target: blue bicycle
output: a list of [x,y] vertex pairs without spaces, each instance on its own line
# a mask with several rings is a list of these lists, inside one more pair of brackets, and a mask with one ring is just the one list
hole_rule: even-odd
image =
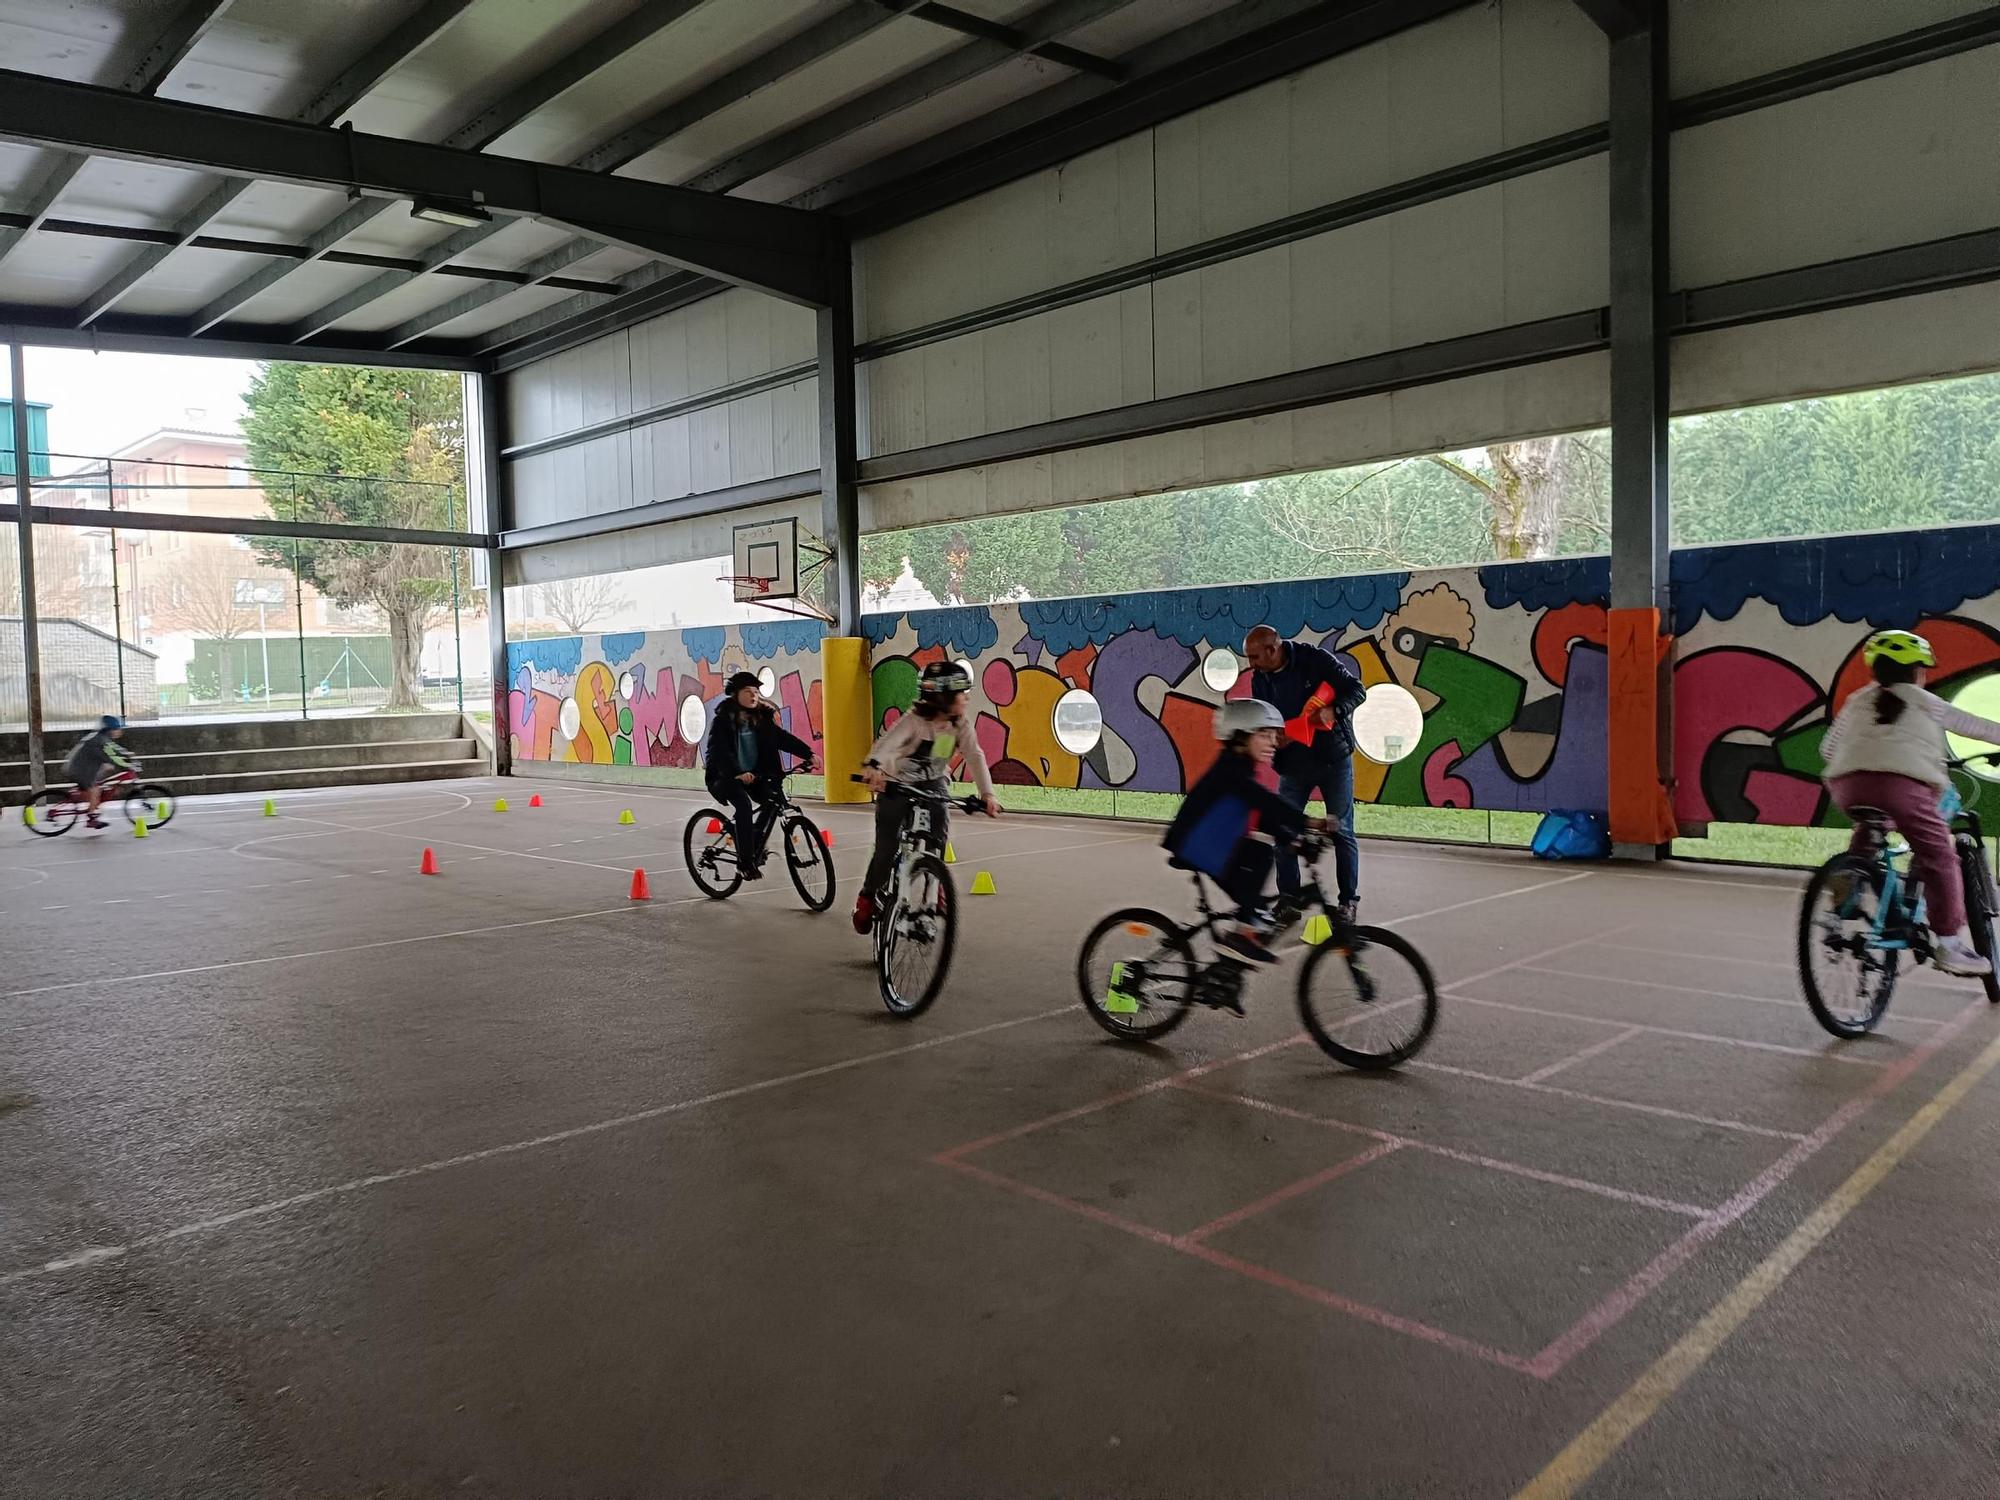
[[[1808,1004],[1819,1023],[1834,1035],[1849,1039],[1873,1031],[1885,1013],[1905,954],[1916,964],[1933,961],[1934,947],[1921,886],[1909,873],[1909,846],[1894,835],[1886,816],[1877,809],[1855,809],[1855,821],[1867,836],[1864,849],[1836,855],[1813,873],[1805,893],[1798,930],[1798,965]],[[1975,951],[1992,962],[1995,954],[1994,921],[2000,907],[1978,817],[1954,784],[1944,792],[1940,809],[1951,827],[1963,875],[1968,923]],[[1955,776],[1976,760],[2000,765],[2000,752],[1949,760],[1948,767]],[[1990,973],[1982,979],[1988,1000],[2000,1004],[2000,974]],[[1978,799],[1978,783],[1968,782],[1972,802]]]

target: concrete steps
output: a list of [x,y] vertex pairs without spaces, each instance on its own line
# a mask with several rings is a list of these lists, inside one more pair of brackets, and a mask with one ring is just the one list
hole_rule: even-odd
[[[482,742],[456,712],[419,714],[138,725],[129,729],[123,742],[142,763],[146,779],[166,782],[182,795],[292,790],[303,788],[462,778],[487,774],[490,765]],[[28,795],[25,733],[0,734],[0,806],[24,802]],[[81,732],[63,729],[45,736],[45,753],[52,780],[60,776],[60,763]]]

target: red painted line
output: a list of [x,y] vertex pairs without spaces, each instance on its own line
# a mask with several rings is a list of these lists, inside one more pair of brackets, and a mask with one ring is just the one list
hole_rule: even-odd
[[1404,1066],[1540,1093],[1759,1136],[1797,1142],[1806,1137],[1801,1133],[1628,1100],[1582,1092],[1547,1083],[1529,1084],[1517,1079],[1446,1065],[1414,1060]]
[[1973,1003],[1908,1056],[1882,1072],[1867,1089],[1835,1110],[1812,1132],[1588,1312],[1532,1359],[1530,1372],[1546,1380],[1609,1331],[1698,1250],[1748,1214],[1790,1176],[1958,1034],[1986,1006]]
[[1206,1089],[1188,1090],[1280,1116],[1343,1131],[1371,1135],[1388,1147],[1406,1148],[1511,1175],[1546,1182],[1622,1202],[1705,1220],[1713,1210],[1702,1207],[1549,1171],[1502,1159],[1473,1153],[1301,1111],[1251,1096]]
[[1180,1248],[1178,1237],[1068,1197],[964,1161],[933,1158],[935,1162],[1004,1190],[1012,1192],[1046,1205],[1070,1211],[1099,1224],[1118,1229],[1150,1242],[1170,1248]]
[[1613,1035],[1590,1045],[1573,1054],[1522,1077],[1519,1081],[1525,1084],[1535,1084],[1580,1063],[1604,1053],[1635,1036],[1647,1032],[1650,1028],[1635,1025],[1625,1027]]
[[1193,1243],[1261,1214],[1290,1200],[1333,1181],[1367,1164],[1402,1148],[1402,1142],[1382,1141],[1345,1160],[1278,1189],[1251,1203],[1203,1224],[1180,1238],[1185,1242]]

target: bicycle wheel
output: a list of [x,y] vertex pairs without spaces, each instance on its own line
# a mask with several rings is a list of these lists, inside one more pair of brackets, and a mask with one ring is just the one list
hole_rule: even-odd
[[912,859],[901,885],[895,890],[887,910],[878,919],[883,926],[877,958],[880,991],[885,1005],[894,1014],[908,1019],[924,1012],[940,993],[950,964],[955,936],[956,895],[952,879],[941,858],[925,852]]
[[[1994,916],[1998,905],[1992,874],[1985,861],[1981,844],[1967,835],[1958,840],[1964,879],[1966,912],[1974,949],[1991,964],[1995,962]],[[1982,986],[1990,1003],[2000,1004],[2000,966],[1982,976]]]
[[[722,900],[733,894],[742,881],[737,865],[732,821],[728,815],[714,808],[703,808],[695,812],[686,823],[683,839],[684,857],[689,874],[699,889],[712,899]],[[712,822],[721,825],[718,832],[711,833],[707,830]]]
[[1323,1050],[1339,1062],[1358,1069],[1377,1070],[1393,1067],[1415,1055],[1429,1039],[1436,1023],[1438,1004],[1434,979],[1424,959],[1405,939],[1385,929],[1361,925],[1340,933],[1315,948],[1300,972],[1298,1002],[1304,1027]]
[[136,824],[142,816],[151,830],[163,827],[170,821],[176,809],[174,795],[170,789],[160,784],[139,784],[129,791],[123,804],[123,809],[129,823]]
[[787,870],[794,886],[805,905],[814,912],[824,912],[833,903],[835,892],[835,872],[832,855],[816,826],[805,815],[793,813],[781,825]]
[[81,803],[72,799],[68,792],[55,789],[46,789],[34,797],[23,811],[34,813],[32,821],[26,820],[31,832],[44,837],[53,837],[68,831],[82,816],[83,808]]
[[1896,980],[1900,950],[1878,947],[1873,940],[1885,881],[1880,862],[1845,853],[1826,862],[1810,877],[1801,906],[1796,957],[1809,1009],[1824,1029],[1841,1038],[1859,1037],[1875,1029],[1886,1009]]
[[1169,918],[1151,909],[1127,907],[1103,918],[1085,938],[1077,959],[1077,982],[1085,1009],[1096,1023],[1119,1040],[1144,1041],[1160,1038],[1182,1022],[1189,1012],[1199,966],[1187,935]]

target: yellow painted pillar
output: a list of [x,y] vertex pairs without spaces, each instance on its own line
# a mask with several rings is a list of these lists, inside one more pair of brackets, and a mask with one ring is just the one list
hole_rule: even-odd
[[849,779],[859,770],[873,740],[873,694],[867,641],[864,637],[832,635],[822,637],[822,723],[825,766],[825,799],[831,803],[866,802],[869,796],[868,788]]

